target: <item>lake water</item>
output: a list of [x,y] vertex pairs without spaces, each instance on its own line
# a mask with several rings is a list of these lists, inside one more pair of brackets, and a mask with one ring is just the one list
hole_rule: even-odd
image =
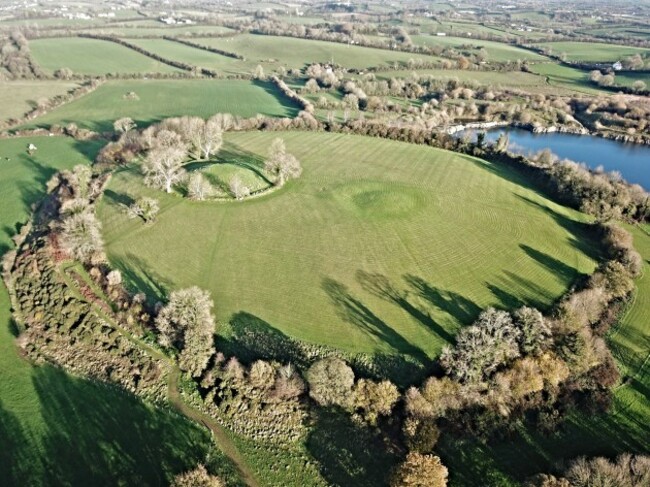
[[618,171],[626,181],[643,186],[645,190],[650,191],[650,145],[629,144],[593,136],[556,133],[535,134],[526,130],[511,128],[503,128],[486,131],[486,140],[495,141],[501,133],[508,133],[510,143],[510,151],[526,155],[548,148],[561,159],[568,159],[585,164],[592,169],[602,168],[607,172]]

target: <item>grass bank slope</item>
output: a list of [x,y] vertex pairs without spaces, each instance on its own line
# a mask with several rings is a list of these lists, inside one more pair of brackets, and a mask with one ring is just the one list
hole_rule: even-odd
[[[192,202],[143,187],[137,167],[117,173],[99,210],[110,260],[133,284],[159,299],[175,288],[196,285],[210,290],[215,300],[217,319],[224,321],[250,313],[281,332],[301,340],[329,345],[353,352],[404,353],[422,361],[437,354],[462,324],[470,323],[485,305],[512,307],[527,302],[544,308],[557,298],[575,278],[594,269],[593,250],[586,239],[580,215],[551,202],[523,185],[517,175],[483,161],[431,148],[364,137],[315,133],[228,133],[219,161],[259,169],[272,139],[280,135],[303,164],[303,176],[268,196],[239,203]],[[156,224],[147,227],[125,217],[119,205],[144,193],[160,199],[162,211]]]

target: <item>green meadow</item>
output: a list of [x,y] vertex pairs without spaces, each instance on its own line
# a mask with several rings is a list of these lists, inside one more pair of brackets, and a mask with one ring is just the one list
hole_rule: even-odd
[[548,43],[539,44],[540,47],[551,48],[555,55],[566,54],[566,60],[576,62],[614,62],[619,61],[626,57],[636,54],[640,54],[646,56],[650,53],[650,49],[639,48],[614,44],[574,42],[550,42]]
[[113,42],[86,38],[70,37],[69,38],[37,39],[30,41],[29,45],[32,55],[37,63],[46,71],[51,73],[60,68],[69,68],[75,73],[82,74],[99,75],[111,73],[171,73],[180,71],[178,69],[157,61],[126,47],[120,45]]
[[513,62],[518,60],[537,61],[543,61],[548,59],[536,53],[510,44],[492,41],[445,36],[427,35],[417,35],[412,37],[413,44],[431,47],[438,46],[444,48],[452,48],[460,52],[466,52],[470,54],[478,54],[482,48],[487,52],[487,62],[505,62],[509,61]]
[[[404,354],[422,362],[437,355],[461,325],[471,322],[482,308],[491,305],[509,308],[527,303],[546,308],[576,279],[594,269],[596,253],[585,233],[582,215],[551,202],[530,188],[514,173],[481,160],[431,148],[364,137],[313,133],[283,133],[288,149],[303,162],[303,176],[269,195],[243,202],[193,202],[144,187],[137,166],[116,172],[99,209],[109,259],[135,287],[158,300],[174,289],[196,285],[211,291],[220,323],[245,313],[256,317],[269,327],[292,337],[353,352]],[[269,144],[277,133],[230,133],[215,165],[232,165],[259,172]],[[162,209],[156,224],[146,227],[125,217],[121,205],[143,194],[159,198]]]
[[[115,120],[124,117],[130,117],[141,127],[172,116],[194,115],[206,118],[216,113],[226,112],[245,117],[250,117],[259,114],[269,116],[292,117],[298,114],[298,107],[289,101],[272,83],[234,80],[187,79],[183,80],[124,80],[107,82],[91,93],[58,108],[32,121],[29,126],[49,126],[53,124],[65,124],[73,122],[82,127],[100,131],[112,130],[112,125]],[[126,96],[130,91],[137,95],[136,100]]]

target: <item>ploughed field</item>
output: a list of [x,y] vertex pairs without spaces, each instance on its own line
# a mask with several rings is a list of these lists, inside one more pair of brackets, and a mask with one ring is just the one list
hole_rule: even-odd
[[141,127],[169,117],[189,115],[207,117],[219,112],[226,112],[245,117],[251,117],[259,114],[267,116],[292,117],[297,115],[299,108],[289,100],[270,82],[262,82],[238,80],[186,79],[182,80],[123,80],[107,82],[93,92],[53,110],[31,122],[28,126],[39,126],[48,127],[53,124],[75,123],[81,127],[99,131],[110,131],[115,120],[124,117],[130,117]]
[[[0,399],[0,468],[2,485],[106,485],[109,478],[111,484],[134,483],[141,485],[164,485],[178,472],[191,467],[204,457],[211,440],[201,429],[175,414],[146,405],[138,399],[117,389],[74,377],[50,365],[34,366],[20,356],[15,344],[16,325],[12,321],[8,294],[4,284],[0,282]],[[57,171],[91,162],[102,143],[81,142],[61,137],[30,137],[0,140],[0,256],[13,247],[11,239],[21,224],[27,221],[31,212],[30,206],[44,197],[48,179]],[[34,143],[38,149],[32,157],[26,153],[28,143]]]
[[[595,269],[594,250],[583,230],[583,215],[553,203],[527,186],[515,173],[478,159],[428,147],[358,136],[320,133],[226,133],[224,145],[214,165],[196,165],[218,184],[219,165],[235,167],[244,172],[260,173],[270,142],[279,135],[304,167],[301,178],[268,195],[242,202],[195,202],[145,187],[137,165],[115,173],[98,211],[110,260],[133,286],[161,300],[173,289],[196,285],[212,292],[217,319],[222,323],[248,312],[280,332],[298,339],[355,352],[404,353],[419,361],[437,355],[461,325],[470,323],[484,306],[493,305],[509,308],[526,303],[544,308],[557,299],[576,278]],[[126,217],[122,206],[141,195],[153,196],[161,202],[161,211],[156,223],[148,227]]]

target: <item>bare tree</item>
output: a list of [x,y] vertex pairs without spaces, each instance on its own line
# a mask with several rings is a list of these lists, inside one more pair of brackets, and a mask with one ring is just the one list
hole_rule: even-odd
[[185,175],[185,171],[183,167],[183,162],[186,156],[186,152],[183,148],[173,147],[152,148],[149,152],[143,166],[143,170],[145,177],[145,184],[164,190],[171,194],[173,185],[181,181]]
[[351,393],[354,382],[354,373],[350,367],[342,360],[334,357],[330,357],[316,362],[307,370],[306,377],[310,389],[309,393],[312,398],[321,405],[325,406],[330,405],[336,405],[347,406],[351,401]]
[[171,483],[171,487],[225,487],[225,483],[221,479],[210,474],[203,465],[199,465],[192,470],[183,473],[176,476]]
[[135,128],[137,124],[129,117],[125,117],[119,119],[114,122],[113,126],[115,131],[118,132],[125,133]]
[[62,248],[74,258],[86,263],[94,263],[103,260],[103,243],[100,230],[101,224],[94,214],[90,210],[85,212],[75,214],[65,219],[62,223],[60,244]]
[[230,180],[229,188],[234,197],[238,200],[242,200],[250,195],[250,188],[244,184],[239,176],[235,176]]
[[147,197],[141,197],[128,208],[128,216],[131,218],[141,218],[146,223],[152,223],[156,218],[160,208],[157,200]]
[[276,177],[277,185],[282,186],[289,179],[299,177],[302,172],[302,168],[299,161],[292,155],[286,152],[286,148],[283,140],[277,137],[272,143],[269,152],[269,156],[265,163],[265,170],[269,173]]
[[396,470],[391,481],[391,487],[445,487],[447,484],[448,470],[442,463],[439,457],[431,455],[424,455],[413,452],[408,454],[405,460]]
[[200,172],[192,172],[189,178],[188,185],[188,195],[190,199],[198,201],[202,201],[209,197],[212,194],[213,190],[212,186],[205,178]]
[[180,369],[190,372],[193,376],[199,376],[204,370],[215,351],[213,346],[214,318],[211,313],[213,303],[208,293],[196,287],[171,292],[169,302],[161,311],[155,321],[159,334],[159,341],[163,346],[176,348],[180,351],[179,360]]

